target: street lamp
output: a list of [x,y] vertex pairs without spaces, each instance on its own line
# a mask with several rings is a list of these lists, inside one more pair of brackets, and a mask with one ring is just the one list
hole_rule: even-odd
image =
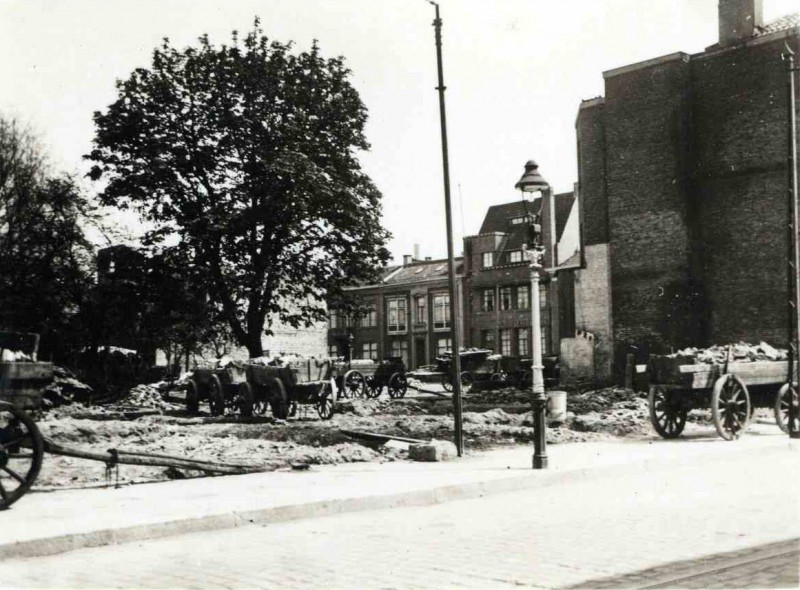
[[[541,236],[541,209],[544,198],[550,192],[550,187],[546,180],[539,174],[536,162],[530,159],[525,166],[525,172],[514,186],[522,192],[522,199],[528,221],[528,242],[523,245],[523,254],[529,263],[531,287],[532,380],[532,402],[534,433],[533,469],[547,468],[548,462],[546,451],[546,427],[545,416],[546,398],[544,385],[541,342],[540,305],[539,282],[543,263],[544,249],[540,242]],[[534,212],[529,211],[524,193],[541,193],[542,197],[538,199],[538,209]],[[536,200],[532,197],[531,206],[536,205]]]

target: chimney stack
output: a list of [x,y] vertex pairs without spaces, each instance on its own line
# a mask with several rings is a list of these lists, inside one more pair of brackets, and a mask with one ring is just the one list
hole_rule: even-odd
[[420,247],[418,243],[415,243],[413,247],[413,256],[414,260],[420,260]]
[[718,8],[719,20],[719,46],[730,46],[745,41],[753,36],[757,27],[763,26],[763,0],[719,0]]
[[405,266],[410,265],[413,261],[413,256],[411,255],[404,255],[403,258],[403,265]]

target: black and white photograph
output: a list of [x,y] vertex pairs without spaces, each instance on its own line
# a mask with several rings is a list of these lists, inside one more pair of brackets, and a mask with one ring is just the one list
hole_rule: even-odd
[[0,588],[477,590],[512,589],[800,589],[800,137],[800,0],[0,0]]

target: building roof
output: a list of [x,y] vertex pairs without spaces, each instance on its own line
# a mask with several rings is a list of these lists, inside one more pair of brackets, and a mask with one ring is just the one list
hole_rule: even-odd
[[[511,219],[524,216],[526,212],[524,204],[520,201],[513,202],[489,207],[480,230],[480,234],[498,232],[510,234],[505,248],[516,249],[520,248],[526,237],[525,224],[514,225],[510,224]],[[555,194],[556,226],[556,241],[560,240],[575,199],[574,192]]]
[[762,26],[757,28],[757,32],[753,35],[757,37],[790,29],[800,27],[800,13],[792,13],[784,16]]
[[[379,286],[383,285],[394,286],[411,285],[440,279],[445,280],[448,276],[448,266],[447,259],[415,261],[410,264],[388,266],[382,269],[379,283],[358,285],[361,288]],[[455,261],[456,275],[463,274],[463,258],[457,257]]]

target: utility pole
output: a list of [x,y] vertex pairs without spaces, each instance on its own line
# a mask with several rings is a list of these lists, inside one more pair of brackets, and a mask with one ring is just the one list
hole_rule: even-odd
[[435,30],[435,38],[437,57],[438,81],[442,151],[445,204],[447,233],[448,269],[451,326],[453,405],[455,427],[454,432],[454,440],[459,458],[463,455],[464,440],[462,418],[461,377],[460,351],[461,347],[460,336],[460,324],[456,297],[455,266],[453,248],[453,239],[451,205],[448,149],[445,101],[442,56],[442,40],[441,35],[442,23],[438,4],[432,1],[427,1],[435,7],[435,19],[433,23]]

